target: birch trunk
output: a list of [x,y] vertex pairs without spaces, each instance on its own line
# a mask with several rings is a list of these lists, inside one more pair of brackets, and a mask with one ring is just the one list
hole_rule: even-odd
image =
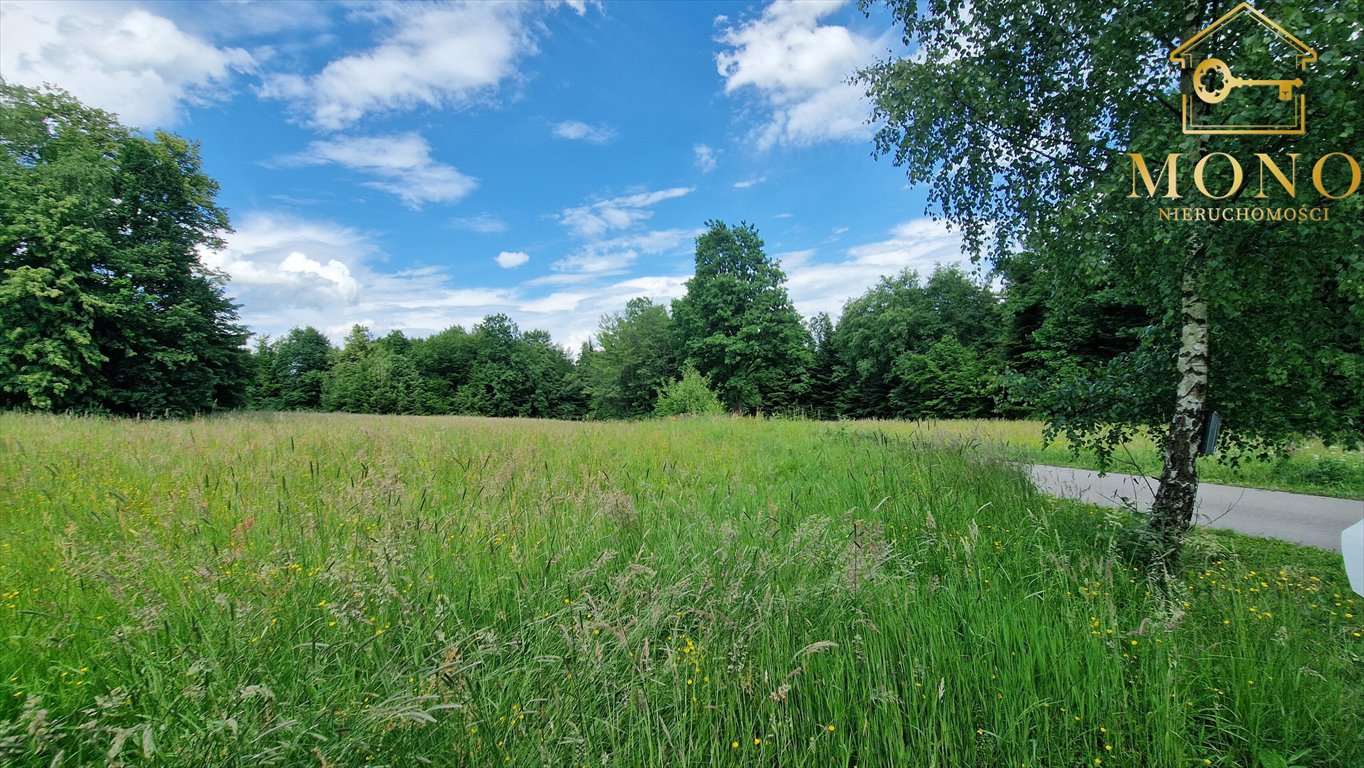
[[1162,558],[1168,561],[1176,560],[1182,539],[1192,523],[1197,495],[1197,475],[1196,460],[1204,417],[1209,377],[1208,308],[1201,291],[1206,245],[1196,244],[1185,270],[1181,287],[1181,341],[1177,364],[1179,380],[1175,410],[1166,435],[1163,466],[1159,487],[1152,505],[1150,523],[1160,544]]
[[[1177,368],[1179,379],[1175,409],[1165,438],[1164,461],[1159,486],[1151,509],[1150,524],[1159,545],[1159,557],[1169,566],[1177,560],[1184,535],[1192,524],[1197,498],[1197,457],[1204,418],[1209,377],[1208,308],[1202,292],[1209,233],[1204,231],[1194,235],[1181,280],[1181,332]],[[1209,10],[1206,0],[1185,0],[1185,40],[1191,39],[1202,27]],[[1187,95],[1193,92],[1192,72],[1185,70],[1181,77],[1181,92]],[[1189,108],[1196,114],[1202,110],[1198,99],[1190,99]],[[1203,156],[1205,137],[1198,136],[1197,155]]]

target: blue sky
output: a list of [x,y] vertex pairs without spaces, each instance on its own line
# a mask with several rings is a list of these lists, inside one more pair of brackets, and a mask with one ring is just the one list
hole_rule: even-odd
[[245,322],[257,333],[277,335],[296,325],[313,325],[338,340],[353,323],[420,336],[505,311],[525,329],[542,328],[573,349],[592,334],[600,317],[642,294],[663,301],[679,296],[691,271],[694,240],[708,219],[754,223],[788,274],[791,295],[803,315],[838,310],[883,275],[961,261],[958,237],[924,216],[925,193],[906,187],[903,171],[872,157],[868,104],[847,78],[855,69],[903,50],[886,14],[863,15],[849,2],[754,3],[666,2],[455,3],[169,2],[5,2],[0,2],[0,75],[22,84],[53,83],[143,129],[164,128],[201,142],[205,170],[223,185],[218,202],[229,210],[236,232],[204,262],[226,273]]

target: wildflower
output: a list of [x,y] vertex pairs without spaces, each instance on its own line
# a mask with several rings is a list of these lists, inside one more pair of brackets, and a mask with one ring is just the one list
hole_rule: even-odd
[[762,743],[762,739],[760,738],[754,738],[753,742],[754,746],[760,746]]
[[739,741],[735,740],[731,742],[731,749],[737,749],[739,746]]
[[834,725],[833,724],[829,724],[826,729],[827,731],[831,733],[835,731],[836,730]]

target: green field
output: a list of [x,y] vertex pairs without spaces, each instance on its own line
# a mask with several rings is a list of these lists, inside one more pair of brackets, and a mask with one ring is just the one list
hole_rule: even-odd
[[152,423],[0,414],[0,762],[6,765],[311,766],[1203,766],[1364,766],[1364,624],[1335,554],[1227,535],[1194,534],[1180,576],[1167,586],[1148,581],[1122,558],[1124,515],[1037,496],[1023,474],[974,441],[931,438],[911,427],[719,419],[598,424],[435,417],[259,416]]
[[[1364,451],[1324,446],[1320,441],[1306,440],[1296,445],[1287,455],[1269,460],[1244,459],[1234,466],[1219,456],[1203,457],[1198,460],[1199,480],[1206,482],[1364,500]],[[985,446],[1001,446],[1005,456],[1040,464],[1097,469],[1097,463],[1092,453],[1074,454],[1063,437],[1049,444],[1044,439],[1042,422],[1002,419],[869,423],[863,425],[901,435],[928,435],[973,440]],[[1147,436],[1140,436],[1116,451],[1108,471],[1153,476],[1160,475],[1163,458],[1159,445]]]

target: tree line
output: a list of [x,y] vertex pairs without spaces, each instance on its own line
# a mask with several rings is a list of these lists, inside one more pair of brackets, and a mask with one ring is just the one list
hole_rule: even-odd
[[397,330],[376,339],[367,328],[355,326],[338,349],[316,328],[297,328],[276,340],[259,340],[252,354],[253,376],[247,397],[251,407],[268,410],[311,409],[364,413],[461,414],[555,418],[623,419],[688,412],[778,413],[823,418],[871,418],[978,417],[1020,412],[1005,390],[1007,301],[980,281],[956,268],[938,268],[925,281],[909,270],[886,278],[847,305],[837,322],[824,312],[805,322],[789,300],[781,267],[765,253],[756,226],[709,222],[709,230],[697,240],[696,275],[687,282],[687,295],[665,305],[640,296],[619,311],[602,317],[597,332],[573,359],[543,331],[523,331],[505,314],[490,315],[468,330],[457,325],[427,338],[409,338]]

